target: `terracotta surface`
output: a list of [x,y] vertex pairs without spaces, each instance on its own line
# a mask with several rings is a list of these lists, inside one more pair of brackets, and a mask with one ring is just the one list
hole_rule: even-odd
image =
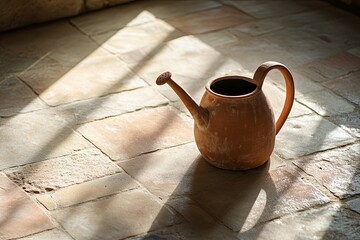
[[[160,75],[155,82],[159,85],[168,83],[180,98],[191,113],[195,121],[194,128],[196,143],[202,155],[208,162],[217,167],[225,169],[238,170],[244,170],[258,167],[266,162],[269,158],[273,150],[275,142],[275,136],[280,130],[290,112],[294,99],[295,90],[293,81],[290,71],[283,65],[276,62],[264,62],[256,71],[253,79],[239,76],[228,76],[219,78],[209,82],[206,86],[206,91],[201,100],[200,106],[198,106],[192,97],[171,79],[171,73],[167,72]],[[269,102],[261,89],[267,73],[273,69],[277,69],[282,73],[285,79],[287,93],[284,107],[277,121],[274,120],[273,111]]]

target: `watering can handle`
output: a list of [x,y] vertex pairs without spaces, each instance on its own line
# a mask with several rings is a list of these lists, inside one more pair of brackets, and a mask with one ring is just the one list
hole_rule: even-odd
[[267,74],[270,70],[275,69],[279,70],[282,74],[285,80],[286,84],[286,96],[284,106],[280,115],[276,122],[275,128],[276,130],[276,135],[279,132],[286,120],[289,114],[293,104],[295,92],[293,79],[291,74],[287,68],[282,64],[277,62],[269,61],[264,63],[256,70],[256,71],[254,75],[254,80],[260,89],[261,88],[265,78]]

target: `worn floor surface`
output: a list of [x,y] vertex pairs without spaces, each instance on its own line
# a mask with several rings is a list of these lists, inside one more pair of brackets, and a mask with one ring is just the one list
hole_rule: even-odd
[[[72,18],[51,22],[0,34],[0,239],[157,239],[359,239],[360,219],[360,18],[321,1],[240,1],[236,0],[180,1],[156,1],[134,1],[134,2]],[[290,116],[276,139],[275,149],[268,164],[257,169],[244,172],[225,171],[212,167],[202,159],[194,143],[192,117],[168,86],[156,86],[155,79],[162,72],[171,71],[175,80],[200,101],[206,81],[223,75],[238,74],[251,77],[259,65],[268,60],[278,61],[286,65],[293,74],[296,87],[296,99]],[[285,87],[282,77],[275,71],[269,74],[263,87],[278,117],[285,97]]]

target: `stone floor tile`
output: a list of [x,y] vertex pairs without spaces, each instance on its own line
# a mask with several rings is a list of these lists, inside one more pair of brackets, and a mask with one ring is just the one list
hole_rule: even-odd
[[[173,75],[173,79],[179,83],[189,82],[206,84],[206,82],[217,77],[223,76],[227,74],[231,74],[234,70],[243,72],[245,74],[246,70],[242,66],[231,59],[226,57],[205,43],[193,36],[185,36],[168,42],[161,47],[147,54],[147,59],[143,60],[139,63],[131,60],[132,57],[128,55],[128,62],[136,62],[130,65],[133,71],[137,72],[139,76],[150,84],[155,85],[156,78],[162,73],[169,70]],[[134,55],[142,55],[141,51],[136,51],[131,54]]]
[[343,208],[338,204],[333,204],[328,206],[322,207],[317,209],[313,209],[283,218],[277,219],[263,225],[260,225],[249,231],[238,235],[238,239],[250,240],[254,239],[267,240],[283,239],[356,239],[360,230],[360,220],[359,216]]
[[17,167],[6,170],[5,171],[9,178],[21,187],[27,192],[32,193],[42,193],[52,191],[59,188],[79,183],[119,172],[122,170],[108,158],[103,155],[99,150],[90,148],[85,150],[75,152],[69,155],[64,156],[40,162]]
[[235,44],[239,42],[239,38],[244,38],[249,39],[252,37],[248,37],[245,33],[240,36],[235,36],[231,31],[230,32],[231,28],[230,29],[226,29],[215,31],[200,34],[196,34],[195,37],[200,40],[204,43],[220,51],[221,51],[221,47],[224,45]]
[[[309,78],[296,69],[289,69],[292,75],[294,81],[295,89],[295,98],[303,96],[310,92],[317,91],[324,89],[324,87],[319,83],[313,81]],[[283,77],[279,71],[272,71],[268,73],[269,80],[271,81],[280,88],[284,90],[286,89],[285,82]]]
[[126,26],[133,26],[144,23],[152,21],[156,18],[152,13],[143,8],[143,3],[139,3],[137,0],[137,4],[130,3],[117,6],[106,9],[85,14],[75,17],[70,20],[74,25],[87,35],[95,35],[103,33],[120,29]]
[[[274,18],[266,19],[262,19],[262,21],[267,21],[272,22],[279,23],[287,28],[299,28],[303,27],[306,32],[307,26],[311,26],[315,23],[323,23],[337,19],[341,20],[342,18],[353,17],[351,13],[348,12],[329,4],[330,5],[319,8],[315,8],[289,15],[281,16]],[[323,40],[328,43],[328,39],[324,36],[318,36]],[[321,2],[324,3],[326,2]]]
[[[18,55],[22,57],[16,58],[18,62],[24,62],[24,65],[17,67],[11,71],[22,72],[17,75],[27,83],[50,105],[56,105],[77,100],[89,98],[114,92],[136,88],[146,85],[143,81],[132,73],[127,66],[114,56],[102,49],[98,45],[67,22],[59,21],[50,24],[35,26],[22,31],[15,31],[7,33],[1,38],[0,43],[3,47],[7,57],[9,54],[11,59]],[[30,56],[32,60],[27,61]],[[107,84],[103,83],[108,80]]]
[[153,43],[141,48],[136,50],[123,53],[118,53],[117,56],[124,62],[135,69],[140,69],[146,66],[148,60],[153,58],[155,54],[159,54],[165,48],[166,44],[164,43]]
[[277,16],[290,15],[295,13],[302,12],[309,10],[326,6],[326,4],[322,2],[318,1],[298,1],[294,2],[284,1],[249,1],[227,0],[220,0],[225,4],[233,6],[257,18],[268,18]]
[[[251,41],[245,40],[235,44],[226,45],[222,47],[221,52],[235,60],[239,63],[254,72],[262,63],[270,60],[279,62],[291,69],[313,61],[320,58],[326,57],[332,54],[339,52],[339,50],[333,48],[328,44],[324,43],[307,32],[300,32],[295,29],[286,29],[253,38]],[[237,33],[236,29],[231,31],[235,34]],[[300,38],[302,42],[298,42]]]
[[18,238],[45,230],[54,228],[53,224],[43,211],[31,200],[29,196],[22,191],[2,173],[0,173],[0,213],[0,239],[11,239]]
[[335,123],[340,126],[347,131],[352,135],[358,138],[360,138],[360,127],[359,129],[360,123],[360,109],[358,108],[356,108],[353,112],[346,114],[341,114],[336,116],[332,116],[328,118],[331,121]]
[[82,100],[114,93],[146,86],[143,80],[136,75],[120,60],[115,56],[101,49],[98,49],[83,59],[75,66],[71,67],[65,66],[61,63],[51,59],[45,58],[30,68],[19,75],[20,78],[32,87],[47,104],[54,106],[75,101]]
[[188,117],[181,114],[169,107],[162,107],[154,109],[147,109],[106,119],[88,123],[80,127],[79,130],[83,135],[104,152],[113,160],[122,160],[134,157],[141,154],[164,148],[186,143],[193,141],[193,121]]
[[353,199],[347,202],[346,203],[345,207],[360,214],[360,199],[358,198],[354,198],[356,199]]
[[313,110],[322,116],[332,116],[336,115],[349,113],[355,110],[355,106],[351,104],[344,99],[340,97],[328,90],[323,89],[318,91],[309,92],[303,95],[299,94],[298,93],[297,100]]
[[10,65],[4,65],[8,68],[12,69],[12,71],[21,72],[43,63],[43,67],[47,66],[52,62],[43,62],[44,59],[50,59],[56,62],[60,63],[64,66],[73,67],[83,59],[96,50],[99,46],[66,21],[53,21],[55,22],[45,24],[37,25],[20,30],[3,33],[0,39],[0,44],[4,47],[5,56],[15,60],[8,63],[16,62],[14,66]]
[[167,198],[175,191],[181,182],[189,182],[188,186],[184,183],[181,190],[177,190],[177,194],[183,194],[190,193],[192,187],[191,185],[193,174],[188,172],[194,161],[198,158],[199,152],[194,143],[193,143],[158,151],[140,156],[130,160],[118,162],[118,163],[127,173],[138,181],[152,193],[161,198]]
[[178,223],[182,221],[179,216],[167,208],[163,206],[149,194],[141,190],[134,190],[123,192],[111,197],[60,210],[56,211],[51,214],[74,238],[79,240],[86,239],[121,239],[151,231]]
[[302,72],[312,79],[313,81],[322,82],[334,80],[346,75],[350,74],[352,72],[359,70],[360,62],[360,57],[344,52],[317,60],[304,65],[301,68]]
[[271,20],[267,19],[265,20],[257,20],[242,24],[239,26],[234,27],[231,32],[240,32],[248,34],[252,36],[259,36],[268,33],[280,30],[284,28],[284,26],[279,23],[273,22]]
[[275,151],[282,157],[289,159],[295,158],[317,152],[337,147],[353,142],[354,140],[351,136],[339,127],[320,116],[310,115],[303,116],[287,120],[277,136],[275,146]]
[[14,76],[10,76],[0,80],[0,116],[10,116],[19,113],[29,112],[41,109],[47,106],[33,93],[31,89]]
[[[255,38],[251,41],[245,41],[234,44],[224,45],[221,50],[224,55],[230,57],[243,66],[252,72],[251,76],[262,63],[270,60],[279,62],[284,64],[288,66],[290,62],[288,57],[286,53],[284,53],[280,46],[275,43],[269,43],[259,38]],[[293,63],[290,64],[294,65]]]
[[208,213],[201,209],[199,205],[188,197],[184,196],[174,196],[176,197],[172,197],[166,201],[166,204],[170,206],[183,216],[188,222],[194,226],[199,227],[199,230],[203,227],[207,226],[209,229],[211,225],[215,225],[214,226],[218,224],[215,219],[211,217]]
[[171,19],[182,15],[186,15],[190,13],[203,11],[209,9],[219,7],[222,5],[217,1],[212,0],[206,1],[194,1],[190,0],[174,1],[169,2],[161,0],[156,0],[151,2],[146,1],[147,5],[147,10],[153,14],[158,18],[167,19]]
[[221,239],[228,240],[232,240],[236,239],[236,234],[230,230],[220,226],[215,226],[219,228],[216,228],[213,226],[205,230],[200,231],[192,225],[187,223],[173,226],[168,228],[166,228],[134,237],[126,238],[126,240],[154,240],[152,239],[161,240],[165,239],[168,240],[177,240],[181,239],[192,240],[204,239],[215,240]]
[[177,38],[184,35],[170,25],[164,21],[157,19],[156,20],[139,25],[132,26],[126,27],[116,31],[107,32],[102,34],[93,36],[93,39],[104,48],[110,52],[116,54],[134,51],[135,50],[149,45],[150,44],[160,44],[167,41]]
[[41,55],[34,53],[33,50],[28,49],[29,51],[23,49],[23,51],[15,51],[14,53],[13,49],[8,49],[3,46],[2,45],[3,38],[7,37],[6,36],[5,33],[0,33],[0,75],[3,77],[25,70],[26,68],[30,66],[40,58],[41,58]]
[[0,157],[0,170],[15,166],[27,164],[40,161],[51,158],[68,154],[76,150],[82,149],[91,146],[88,142],[68,127],[67,123],[62,120],[53,112],[44,110],[18,115],[11,118],[0,119],[0,152],[2,153]]
[[360,165],[359,161],[360,151],[360,144],[355,144],[350,146],[336,149],[314,155],[315,156],[306,157],[300,160],[295,160],[294,164],[316,179],[316,180],[327,188],[338,197],[343,198],[360,193]]
[[[178,230],[182,236],[183,234],[186,239],[230,239],[235,239],[236,233],[232,231],[225,226],[221,223],[213,218],[201,208],[198,204],[187,197],[176,197],[168,200],[165,204],[169,205],[183,216],[190,224],[179,225]],[[169,235],[169,231],[164,231],[168,232]]]
[[207,212],[214,217],[222,222],[228,227],[234,231],[245,232],[257,225],[272,219],[314,206],[329,202],[329,198],[312,185],[304,181],[295,171],[288,167],[282,167],[269,171],[265,167],[240,174],[234,178],[212,185],[212,187],[192,195],[191,198],[195,201]]
[[73,240],[73,238],[71,237],[66,233],[62,231],[57,229],[53,229],[53,230],[46,231],[25,237],[18,239],[21,240],[48,240],[52,239],[61,240]]
[[352,72],[346,75],[335,80],[325,82],[323,85],[338,94],[350,101],[360,106],[360,99],[359,95],[360,91],[360,63],[359,61],[358,71],[356,72]]
[[[119,165],[130,175],[137,180],[151,192],[157,196],[163,199],[173,196],[188,194],[194,194],[200,191],[202,192],[216,184],[223,182],[227,183],[242,173],[240,172],[226,171],[214,167],[209,164],[200,156],[195,144],[192,143],[147,154],[125,161],[118,162]],[[274,169],[285,165],[283,161],[275,155],[272,155],[266,168]]]
[[169,20],[169,23],[185,33],[190,34],[196,34],[208,32],[225,28],[244,23],[252,20],[252,17],[242,12],[230,7],[223,6],[221,7],[212,9],[183,16],[182,16]]
[[136,1],[136,3],[130,3],[123,5],[79,16],[70,20],[71,22],[88,35],[95,35],[106,32],[117,30],[127,26],[135,26],[152,21],[157,18],[169,18],[188,13],[195,12],[211,8],[221,6],[217,1],[197,1],[185,0],[173,2],[168,2],[160,0],[150,1],[152,2],[146,1]]
[[53,210],[67,207],[92,200],[102,197],[125,191],[139,187],[140,186],[125,173],[121,172],[116,174],[99,178],[82,183],[69,186],[50,193],[37,196],[37,200],[42,204],[49,210]]
[[69,122],[78,124],[92,121],[129,112],[136,111],[148,107],[154,107],[165,104],[169,101],[160,94],[151,88],[140,88],[138,89],[109,95],[102,97],[90,99],[64,105],[57,108],[59,114],[69,121]]
[[[328,43],[334,48],[345,50],[351,49],[359,46],[360,38],[360,34],[358,30],[358,27],[360,23],[359,17],[349,12],[345,14],[347,15],[337,13],[333,15],[327,14],[329,16],[334,16],[334,18],[328,21],[322,21],[318,22],[314,21],[312,24],[308,24],[304,26],[303,30],[311,33],[315,37],[323,40],[324,43]],[[339,65],[343,65],[340,62]]]
[[281,54],[286,57],[286,61],[282,63],[289,66],[299,66],[313,61],[322,58],[330,56],[331,54],[335,54],[339,52],[339,49],[335,48],[330,44],[321,40],[321,39],[314,37],[311,33],[304,31],[300,31],[297,29],[286,29],[278,31],[259,37],[264,41],[270,44],[277,44],[281,49]]
[[[286,93],[279,89],[275,86],[272,84],[268,82],[264,82],[262,89],[265,94],[270,101],[270,103],[273,109],[275,117],[275,119],[277,119],[281,112],[283,108],[285,100],[286,94]],[[312,113],[312,111],[304,106],[300,104],[296,101],[294,101],[289,117],[295,117]]]
[[236,239],[237,232],[230,229],[218,220],[216,220],[207,213],[201,208],[199,204],[187,197],[176,197],[168,200],[167,203],[169,205],[182,215],[189,222],[190,226],[185,225],[181,225],[180,233],[185,233],[192,232],[187,237],[190,239]]
[[[340,9],[329,5],[329,6],[320,8],[310,9],[307,11],[303,11],[289,15],[282,14],[278,16],[269,18],[262,18],[252,22],[243,24],[235,28],[237,32],[243,32],[249,34],[253,36],[258,36],[283,29],[285,28],[290,29],[298,29],[304,27],[306,30],[306,26],[315,22],[318,23],[327,21],[332,20],[335,18],[347,17],[351,14]],[[327,42],[327,38],[322,37],[324,36],[319,36],[320,39]]]

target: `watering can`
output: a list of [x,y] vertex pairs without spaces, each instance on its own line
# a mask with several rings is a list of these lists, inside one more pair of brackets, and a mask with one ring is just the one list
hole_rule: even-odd
[[[205,87],[205,92],[201,100],[199,106],[192,97],[171,78],[172,74],[168,72],[163,73],[157,78],[156,82],[159,86],[167,83],[175,92],[190,112],[194,120],[194,134],[196,144],[203,158],[211,164],[219,168],[234,170],[245,170],[255,168],[267,162],[274,148],[276,134],[280,131],[288,116],[292,107],[295,92],[293,79],[291,74],[287,67],[282,64],[277,62],[270,61],[262,64],[258,67],[252,79],[244,76],[226,76],[218,78],[208,82]],[[270,102],[262,90],[263,83],[268,72],[274,69],[279,70],[284,78],[286,83],[286,96],[284,105],[281,114],[275,122],[273,111]]]

